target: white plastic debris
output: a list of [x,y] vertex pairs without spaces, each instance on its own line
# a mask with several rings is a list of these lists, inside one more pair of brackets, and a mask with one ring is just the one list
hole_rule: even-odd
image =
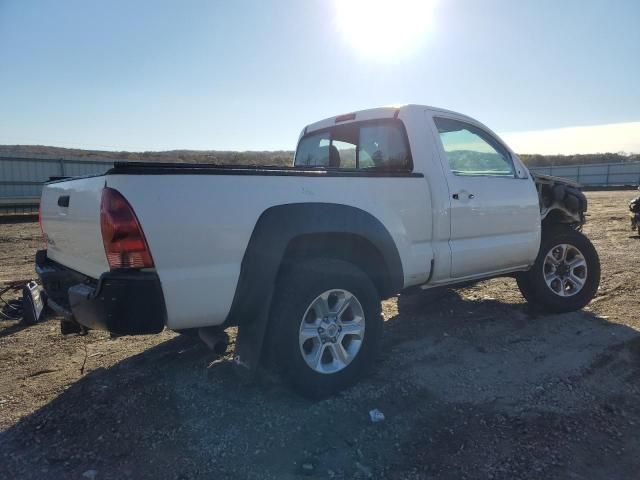
[[374,409],[370,411],[369,412],[370,418],[373,423],[377,423],[385,420],[385,416],[383,412],[378,409]]
[[91,480],[95,480],[96,477],[98,473],[97,470],[93,469],[85,471],[82,475],[83,477],[88,479]]

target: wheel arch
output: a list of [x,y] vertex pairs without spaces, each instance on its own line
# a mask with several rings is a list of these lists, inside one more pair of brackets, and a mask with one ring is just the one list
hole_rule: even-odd
[[323,256],[348,261],[355,264],[368,274],[379,291],[381,298],[387,297],[402,289],[404,282],[404,275],[398,250],[392,237],[381,221],[362,209],[342,204],[318,203],[299,203],[275,206],[264,211],[256,223],[242,261],[240,274],[235,294],[226,324],[240,326],[236,346],[236,362],[252,369],[258,364],[276,280],[283,267],[301,257]]
[[346,261],[353,264],[362,270],[372,280],[381,298],[388,298],[401,289],[398,286],[401,278],[393,278],[388,266],[382,253],[371,241],[361,234],[348,232],[324,232],[322,233],[309,233],[295,236],[288,244],[283,257],[278,275],[289,265],[297,261],[312,258],[328,258]]
[[567,225],[568,226],[581,226],[582,224],[580,217],[564,208],[559,207],[549,208],[542,220],[542,227],[543,231],[548,231],[559,226]]

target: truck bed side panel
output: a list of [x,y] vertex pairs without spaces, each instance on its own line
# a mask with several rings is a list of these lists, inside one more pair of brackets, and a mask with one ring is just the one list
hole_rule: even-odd
[[431,212],[430,195],[424,178],[420,176],[392,177],[331,177],[260,175],[174,175],[115,175],[107,176],[107,186],[118,189],[132,204],[147,238],[162,285],[168,316],[168,326],[173,329],[222,324],[228,315],[240,273],[241,262],[255,225],[262,213],[272,206],[294,203],[333,203],[353,206],[374,215],[388,230],[398,248],[403,268],[405,286],[426,282],[432,257],[431,242],[431,219],[425,218],[425,212]]

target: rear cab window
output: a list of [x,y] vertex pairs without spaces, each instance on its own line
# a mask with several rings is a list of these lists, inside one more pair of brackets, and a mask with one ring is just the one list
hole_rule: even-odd
[[404,126],[400,120],[394,119],[356,122],[335,126],[305,135],[299,142],[295,157],[295,167],[321,167],[333,169],[342,169],[376,171],[390,171],[411,172],[413,168],[411,154]]

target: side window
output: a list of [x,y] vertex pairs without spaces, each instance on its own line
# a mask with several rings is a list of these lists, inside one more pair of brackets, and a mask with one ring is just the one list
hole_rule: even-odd
[[412,166],[409,147],[400,121],[392,120],[385,120],[372,122],[351,123],[334,127],[326,131],[304,137],[299,143],[295,158],[295,166],[319,166],[332,168],[355,169],[368,169],[402,171],[410,171]]
[[515,176],[513,164],[508,153],[500,143],[490,135],[482,130],[470,124],[451,119],[439,118],[434,119],[451,171],[455,175],[492,176]]

